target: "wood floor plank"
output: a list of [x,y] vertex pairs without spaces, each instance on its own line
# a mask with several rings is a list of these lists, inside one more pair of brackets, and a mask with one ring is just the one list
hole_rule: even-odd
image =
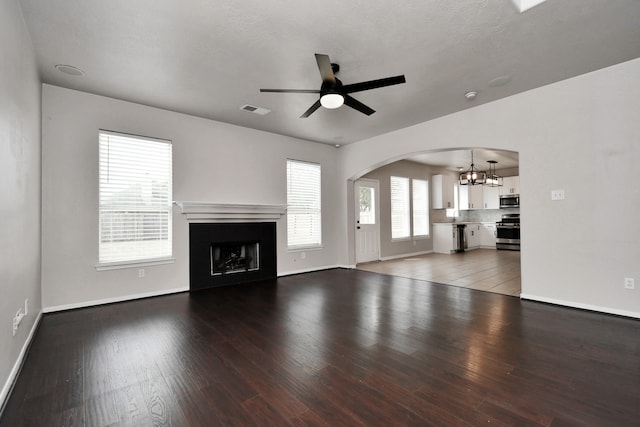
[[[527,301],[504,295],[367,271],[335,269],[242,285],[165,296],[44,315],[20,375],[0,419],[0,426],[270,426],[437,426],[516,425],[547,426],[636,426],[640,415],[640,321]],[[407,273],[442,275],[454,263],[442,255],[442,266],[421,267],[416,261],[395,261]],[[487,285],[499,275],[512,275],[511,267],[483,269],[480,262],[471,257],[465,275],[477,271]]]

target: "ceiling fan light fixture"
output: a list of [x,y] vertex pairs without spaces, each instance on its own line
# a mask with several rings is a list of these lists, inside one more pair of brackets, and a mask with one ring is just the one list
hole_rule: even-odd
[[344,104],[344,97],[342,94],[331,92],[333,93],[328,93],[321,95],[320,102],[322,106],[328,109],[336,109],[340,107]]

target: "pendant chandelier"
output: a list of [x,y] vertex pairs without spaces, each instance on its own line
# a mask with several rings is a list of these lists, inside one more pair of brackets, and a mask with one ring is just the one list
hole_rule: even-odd
[[497,175],[496,170],[496,165],[498,162],[494,160],[488,160],[489,165],[489,169],[488,173],[486,177],[485,185],[492,187],[498,187],[503,186],[503,177]]
[[475,166],[473,158],[473,150],[471,150],[471,164],[469,169],[459,175],[459,185],[481,185],[485,184],[486,180],[486,172],[478,170]]

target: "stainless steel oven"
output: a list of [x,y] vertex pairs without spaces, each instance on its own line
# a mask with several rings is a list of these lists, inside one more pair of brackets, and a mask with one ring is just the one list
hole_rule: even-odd
[[504,214],[501,221],[496,223],[496,249],[505,250],[511,250],[520,251],[520,221],[519,214]]

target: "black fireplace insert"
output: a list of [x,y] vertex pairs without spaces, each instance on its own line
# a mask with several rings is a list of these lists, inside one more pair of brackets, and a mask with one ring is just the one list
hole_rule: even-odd
[[252,222],[250,223],[190,223],[189,228],[189,248],[190,290],[195,290],[219,286],[236,284],[273,278],[277,278],[276,245],[276,222]]

